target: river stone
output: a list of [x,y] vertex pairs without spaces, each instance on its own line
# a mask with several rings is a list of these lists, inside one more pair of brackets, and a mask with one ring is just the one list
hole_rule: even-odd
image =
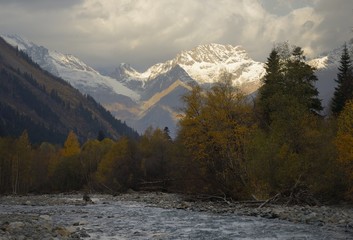
[[8,229],[11,230],[15,230],[21,228],[25,225],[23,222],[11,222],[10,224],[9,222]]
[[44,220],[49,221],[53,220],[52,219],[49,215],[40,215],[39,217]]
[[55,232],[62,237],[68,237],[71,233],[69,230],[64,227],[58,227],[54,229]]

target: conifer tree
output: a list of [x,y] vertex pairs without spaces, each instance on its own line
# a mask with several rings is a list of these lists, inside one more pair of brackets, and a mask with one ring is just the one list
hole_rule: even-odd
[[342,111],[347,100],[349,100],[353,98],[353,77],[351,61],[346,44],[344,44],[344,46],[341,57],[340,61],[340,65],[338,69],[339,71],[337,75],[337,79],[335,79],[336,84],[337,83],[331,105],[331,109],[332,113],[336,115],[340,113]]
[[259,92],[259,96],[258,103],[261,115],[262,127],[270,125],[273,120],[275,114],[282,112],[289,107],[287,103],[291,102],[293,104],[300,105],[308,112],[312,112],[319,113],[322,109],[321,102],[318,97],[318,91],[314,85],[317,80],[317,78],[314,73],[314,69],[305,62],[305,57],[301,48],[299,47],[294,47],[290,56],[279,54],[283,52],[289,52],[286,50],[282,50],[281,46],[272,50],[266,64],[266,74],[262,83],[264,83]]
[[[250,166],[255,158],[256,163],[249,167],[255,169],[259,166],[261,166],[260,170],[266,172],[265,181],[260,181],[254,185],[261,185],[263,189],[270,189],[270,195],[291,189],[299,184],[304,184],[304,177],[308,178],[313,157],[311,148],[318,145],[316,136],[319,135],[318,127],[320,118],[316,117],[317,113],[322,110],[321,102],[318,98],[318,92],[314,84],[317,79],[314,73],[314,69],[306,63],[301,47],[293,47],[291,51],[288,50],[287,45],[283,45],[279,48],[275,48],[269,56],[266,68],[267,72],[264,79],[264,84],[260,90],[258,100],[258,105],[261,116],[260,121],[262,129],[257,134],[260,148],[250,150],[255,155],[250,157]],[[284,50],[280,48],[284,46]]]
[[261,125],[266,125],[267,127],[270,123],[270,114],[272,110],[271,104],[272,100],[271,98],[278,92],[279,92],[281,87],[284,86],[283,81],[283,75],[281,74],[281,70],[280,57],[276,49],[273,49],[268,57],[267,62],[265,67],[266,71],[265,77],[263,79],[263,85],[259,91],[259,103],[260,111],[262,116],[262,120]]
[[318,97],[319,92],[314,85],[317,80],[318,80],[314,72],[315,69],[309,65],[305,61],[305,57],[303,51],[300,47],[294,47],[292,53],[292,57],[287,61],[286,66],[285,77],[286,85],[286,93],[294,97],[303,105],[305,109],[309,110],[309,111],[318,113],[323,109],[320,101]]

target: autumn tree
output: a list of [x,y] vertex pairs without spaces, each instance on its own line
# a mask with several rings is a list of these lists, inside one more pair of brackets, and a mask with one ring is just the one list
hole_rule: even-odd
[[57,189],[62,191],[75,190],[79,190],[85,182],[79,157],[80,151],[81,151],[79,142],[76,135],[73,131],[70,131],[62,149],[60,152],[59,159],[55,167],[54,173],[52,177],[55,185]]
[[340,61],[340,65],[338,69],[339,71],[337,75],[337,79],[335,79],[336,84],[337,83],[331,105],[331,110],[333,114],[338,115],[343,109],[346,102],[347,101],[353,99],[353,74],[350,55],[349,55],[347,46],[345,43],[344,45]]
[[[168,128],[164,128],[164,130],[158,129],[160,128],[154,129],[150,126],[141,137],[138,144],[141,172],[142,172],[141,181],[141,187],[146,189],[155,187],[156,189],[165,190],[168,186],[168,179],[171,171],[170,167],[171,157],[172,152],[171,151],[173,145],[172,140],[169,135],[169,131]],[[151,183],[156,183],[153,187]]]
[[66,140],[64,144],[64,148],[62,150],[61,154],[63,157],[67,157],[79,154],[80,152],[80,144],[78,140],[77,135],[72,131],[70,131]]
[[135,188],[138,180],[136,176],[139,176],[138,169],[138,162],[135,155],[136,153],[136,146],[133,140],[130,140],[126,138],[122,138],[113,144],[111,148],[104,156],[100,162],[96,174],[96,179],[98,184],[100,184],[102,190],[112,193],[120,192],[125,191],[130,188]]
[[57,164],[58,156],[58,147],[54,146],[54,145],[47,142],[42,142],[40,146],[36,148],[34,153],[35,157],[32,161],[32,168],[33,182],[32,191],[37,192],[49,191],[52,188],[50,179],[53,173],[54,169],[50,169]]
[[82,146],[82,150],[80,154],[80,160],[83,176],[87,185],[88,190],[100,189],[99,188],[96,183],[95,175],[98,169],[100,162],[103,158],[110,150],[114,143],[111,139],[105,138],[101,141],[97,140],[89,140]]
[[353,199],[353,127],[352,129],[353,123],[353,100],[349,100],[346,104],[338,119],[338,127],[337,136],[335,142],[338,152],[338,160],[345,170],[347,178],[348,187],[347,196],[348,198]]
[[0,138],[0,153],[1,151],[0,158],[0,193],[8,193],[12,191],[11,183],[12,181],[12,156],[15,151],[15,139],[11,138],[7,137],[9,138]]
[[195,87],[192,92],[184,97],[186,105],[183,118],[180,121],[180,128],[179,137],[192,156],[192,160],[199,165],[198,174],[203,180],[205,185],[203,190],[216,194],[223,194],[237,198],[248,196],[247,187],[247,174],[244,155],[244,147],[253,128],[254,124],[252,109],[244,96],[238,89],[233,86],[230,75],[224,74],[220,81],[215,84],[209,91],[203,92],[200,87]]
[[31,168],[32,148],[29,139],[27,131],[24,131],[20,137],[16,141],[15,146],[15,150],[12,156],[12,166],[11,173],[12,181],[11,179],[12,185],[12,193],[16,194],[21,192],[24,193],[28,192],[29,187],[31,183],[31,171],[30,173]]

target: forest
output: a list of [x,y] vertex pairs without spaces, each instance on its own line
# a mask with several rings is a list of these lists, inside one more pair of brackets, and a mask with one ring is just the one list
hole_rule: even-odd
[[233,200],[259,200],[274,199],[290,204],[316,204],[320,202],[328,202],[353,201],[353,75],[350,55],[346,45],[343,50],[336,79],[337,85],[331,103],[329,114],[322,115],[323,110],[315,84],[317,80],[315,69],[307,64],[303,50],[299,47],[280,44],[273,48],[267,59],[263,84],[255,98],[246,97],[238,88],[233,86],[229,76],[226,72],[213,87],[207,90],[195,85],[191,92],[181,98],[186,103],[179,124],[178,136],[173,140],[169,135],[168,128],[160,129],[149,128],[141,137],[135,139],[123,137],[117,140],[107,139],[101,131],[96,138],[80,143],[74,131],[70,131],[63,146],[45,142],[33,145],[26,130],[19,138],[0,137],[0,194],[33,194],[77,191],[98,192],[117,194],[131,189],[137,191],[164,191],[207,196],[216,196]]

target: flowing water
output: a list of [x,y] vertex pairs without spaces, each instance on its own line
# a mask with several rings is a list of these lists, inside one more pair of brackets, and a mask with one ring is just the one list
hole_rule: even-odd
[[84,206],[68,205],[38,206],[10,205],[0,204],[0,212],[8,214],[14,213],[29,214],[49,215],[55,224],[67,226],[80,225],[91,237],[86,239],[321,239],[349,239],[349,236],[342,232],[336,232],[317,226],[291,223],[286,221],[266,219],[257,217],[247,217],[237,216],[233,214],[216,214],[176,209],[166,209],[151,207],[143,203],[114,201],[110,202],[105,202],[95,201],[98,203]]

